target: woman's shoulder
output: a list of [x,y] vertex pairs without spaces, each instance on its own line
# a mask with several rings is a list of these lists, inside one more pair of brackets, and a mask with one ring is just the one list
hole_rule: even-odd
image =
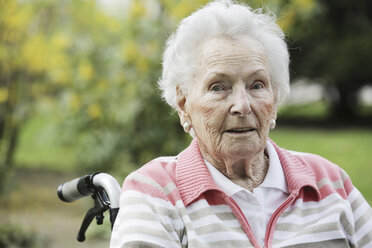
[[142,166],[137,170],[134,172],[139,173],[145,175],[152,176],[162,174],[166,174],[170,175],[175,174],[175,170],[177,165],[178,157],[176,156],[163,156],[154,159],[150,161]]
[[177,157],[175,156],[173,157],[159,157],[152,160],[147,163],[131,173],[127,176],[124,182],[124,188],[129,185],[138,187],[164,189],[167,185],[171,184],[175,184],[176,179],[176,175]]
[[307,167],[314,172],[335,173],[339,174],[341,170],[339,166],[325,158],[321,156],[316,154],[291,150],[280,147],[274,143],[273,143],[279,156],[279,157],[283,158],[287,161],[299,161],[299,162]]
[[164,181],[164,177],[168,178],[172,178],[175,176],[176,172],[177,160],[177,156],[172,156],[164,157],[166,156],[162,157],[159,157],[152,160],[143,165],[139,168],[131,173],[127,176],[126,180],[127,180],[137,176],[135,175],[141,175],[141,177],[145,177],[150,178],[157,181]]
[[302,152],[294,151],[289,150],[288,152],[299,160],[306,165],[316,170],[319,169],[323,168],[327,170],[334,171],[339,171],[340,167],[336,164],[329,160],[317,154],[311,153]]
[[289,151],[290,154],[298,159],[303,164],[310,168],[315,175],[319,183],[322,181],[326,181],[341,182],[345,183],[351,180],[347,174],[340,166],[329,160],[319,155],[311,153],[298,152],[294,151]]
[[123,194],[139,197],[143,197],[155,200],[156,199],[160,199],[172,203],[174,206],[180,198],[177,188],[176,175],[177,157],[159,157],[147,163],[137,170],[129,174],[126,178],[123,185]]
[[336,191],[341,194],[345,199],[354,188],[351,180],[348,174],[338,165],[319,155],[310,153],[298,152],[292,151],[288,152],[304,165],[311,170],[315,178],[317,186],[324,197],[331,193],[335,193]]

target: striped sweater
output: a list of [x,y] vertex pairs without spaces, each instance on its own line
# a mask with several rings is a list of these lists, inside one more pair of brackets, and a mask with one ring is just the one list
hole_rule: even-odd
[[[120,199],[120,210],[113,229],[110,248],[132,247],[260,247],[242,211],[233,199],[218,188],[206,167],[199,149],[197,140],[193,140],[189,147],[175,157],[164,157],[153,160],[128,176],[123,184],[123,192]],[[313,248],[328,247],[372,247],[372,210],[368,204],[343,170],[317,155],[293,153],[279,147],[272,142],[279,156],[288,185],[289,197],[274,213],[269,221],[265,238],[265,247],[309,247]]]

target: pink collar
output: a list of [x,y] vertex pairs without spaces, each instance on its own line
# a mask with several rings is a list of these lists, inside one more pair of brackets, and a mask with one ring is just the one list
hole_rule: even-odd
[[[194,139],[189,146],[178,155],[178,164],[176,170],[176,175],[177,185],[182,199],[186,206],[188,205],[205,192],[209,190],[216,190],[220,191],[218,187],[215,183],[204,161],[200,151],[197,139]],[[315,191],[318,199],[320,198],[320,193],[317,187],[315,175],[310,168],[303,163],[295,156],[288,152],[288,151],[277,146],[273,141],[269,140],[273,145],[277,152],[285,175],[288,187],[289,193],[295,192],[299,193],[300,189],[307,187]]]

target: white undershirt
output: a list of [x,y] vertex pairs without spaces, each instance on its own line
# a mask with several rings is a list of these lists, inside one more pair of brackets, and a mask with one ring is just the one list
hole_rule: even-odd
[[256,188],[254,188],[252,193],[236,184],[226,177],[213,166],[204,159],[213,179],[221,189],[235,200],[243,212],[258,242],[263,246],[266,231],[269,220],[275,211],[288,197],[288,189],[283,170],[279,158],[275,149],[271,143],[267,142],[266,148],[270,161],[268,171],[263,183]]

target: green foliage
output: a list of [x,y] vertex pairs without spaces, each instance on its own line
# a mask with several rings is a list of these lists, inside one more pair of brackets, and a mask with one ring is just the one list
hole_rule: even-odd
[[19,226],[12,225],[10,226],[4,226],[0,227],[0,247],[5,248],[38,248],[45,247],[45,241],[44,241],[34,232],[28,232],[19,227]]
[[294,26],[290,29],[289,38],[293,42],[291,52],[293,76],[307,77],[325,84],[328,88],[333,88],[337,94],[329,94],[332,99],[332,113],[337,117],[345,116],[347,119],[356,114],[358,109],[357,92],[363,86],[372,82],[372,72],[369,65],[372,63],[371,55],[372,49],[371,43],[372,37],[372,19],[370,14],[372,11],[372,5],[371,1],[365,0],[357,0],[352,2],[345,0],[331,0],[327,1],[317,1],[317,8],[310,19],[305,18],[301,18],[296,21]]
[[[179,127],[178,118],[161,99],[156,83],[160,73],[162,48],[165,40],[177,22],[206,1],[160,1],[149,7],[146,1],[132,1],[121,12],[121,16],[109,15],[94,1],[50,1],[46,0],[24,1],[10,0],[0,2],[0,23],[2,27],[0,34],[0,166],[2,178],[12,166],[14,150],[17,146],[18,131],[32,114],[54,115],[58,124],[53,126],[53,131],[57,133],[57,139],[48,139],[30,142],[26,148],[30,158],[33,154],[35,161],[40,154],[33,153],[39,142],[48,142],[53,146],[62,142],[77,150],[73,159],[82,171],[115,169],[119,171],[128,171],[123,166],[129,168],[146,162],[156,156],[167,154],[176,154],[190,140]],[[59,165],[72,163],[61,157]],[[45,129],[50,130],[49,123]]]
[[330,100],[330,114],[337,119],[347,119],[357,116],[359,109],[357,95],[358,91],[365,85],[372,83],[372,71],[370,70],[372,46],[370,45],[372,38],[372,19],[370,14],[372,10],[372,2],[368,0],[356,0],[352,2],[345,0],[270,0],[262,1],[246,0],[250,5],[256,7],[260,5],[268,6],[278,16],[278,23],[286,33],[291,57],[291,78],[307,78],[325,85]]
[[[73,1],[57,1],[43,0],[25,1],[9,0],[0,2],[0,111],[0,181],[8,173],[13,162],[13,153],[17,146],[19,132],[28,118],[33,115],[53,115],[53,123],[35,123],[33,127],[43,126],[39,139],[22,146],[23,151],[27,150],[29,161],[48,156],[33,152],[39,144],[45,142],[50,147],[58,147],[62,144],[70,147],[59,154],[67,154],[74,150],[75,157],[61,156],[55,166],[73,164],[83,171],[102,170],[113,170],[125,173],[157,156],[177,154],[189,142],[190,137],[184,134],[179,124],[178,116],[160,98],[156,83],[161,71],[161,54],[166,39],[180,20],[208,1],[168,0],[153,1],[150,6],[146,0],[128,1],[125,9],[118,11],[119,15],[110,15],[94,1],[77,0]],[[279,25],[291,36],[302,41],[309,37],[321,27],[315,17],[324,14],[324,6],[315,0],[273,0],[259,1],[251,0],[247,3],[255,7],[266,5],[276,13],[279,19]],[[349,44],[360,39],[344,39]],[[53,154],[50,148],[44,150],[44,154]],[[53,158],[45,160],[44,164],[53,163]],[[52,131],[56,138],[50,138]],[[17,156],[17,161],[24,162]]]
[[[63,122],[63,138],[79,149],[77,160],[82,170],[123,170],[123,166],[131,168],[135,165],[143,164],[156,156],[167,154],[175,154],[185,146],[186,137],[179,127],[177,116],[171,115],[170,109],[161,101],[160,96],[156,83],[160,73],[160,65],[162,48],[169,31],[166,27],[181,13],[169,11],[168,6],[173,1],[169,1],[158,11],[152,11],[141,1],[133,1],[128,7],[125,18],[120,19],[100,13],[97,8],[90,6],[86,13],[98,13],[99,18],[93,15],[88,22],[81,18],[81,9],[88,8],[84,2],[80,2],[79,11],[74,17],[73,12],[69,18],[79,32],[78,36],[82,35],[90,41],[90,47],[80,54],[77,66],[77,77],[75,82],[65,91],[60,118]],[[172,10],[180,4],[190,7],[187,1],[173,2]]]

